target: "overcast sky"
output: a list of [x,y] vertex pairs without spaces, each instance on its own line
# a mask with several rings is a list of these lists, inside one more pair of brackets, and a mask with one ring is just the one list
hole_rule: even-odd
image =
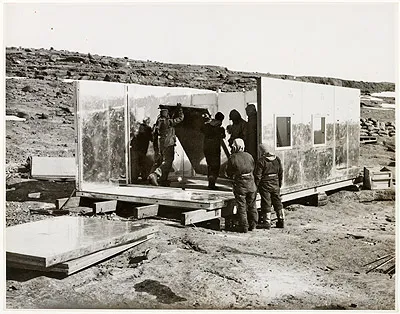
[[136,3],[116,4],[105,3],[99,4],[7,3],[4,8],[4,41],[6,46],[61,49],[86,53],[174,63],[222,65],[234,70],[266,72],[281,74],[325,76],[366,81],[386,81],[395,82],[397,23],[397,3],[308,3],[304,4],[264,3],[243,3],[207,4],[183,3],[145,4]]

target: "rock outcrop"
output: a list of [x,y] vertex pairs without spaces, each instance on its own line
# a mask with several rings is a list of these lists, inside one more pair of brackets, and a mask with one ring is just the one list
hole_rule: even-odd
[[194,88],[214,90],[220,89],[225,92],[233,91],[250,90],[255,88],[257,77],[264,76],[285,79],[356,88],[360,89],[365,94],[384,91],[394,91],[394,84],[385,82],[380,83],[345,80],[334,78],[302,76],[296,77],[289,75],[264,73],[231,71],[224,67],[204,65],[170,64],[150,61],[132,60],[126,57],[118,58],[73,52],[63,50],[59,51],[55,50],[8,47],[6,51],[6,76],[11,77],[22,77],[46,80],[60,80],[64,79],[83,80],[93,80],[168,86],[190,87]]

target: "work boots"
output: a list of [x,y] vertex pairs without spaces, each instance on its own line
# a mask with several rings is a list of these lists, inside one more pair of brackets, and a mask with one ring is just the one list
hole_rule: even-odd
[[249,226],[248,231],[253,231],[255,228],[256,230],[257,224],[256,222],[252,222],[254,223],[250,223]]
[[209,181],[208,186],[208,188],[212,190],[216,190],[216,178],[213,176],[209,176],[208,181]]
[[257,229],[264,229],[269,230],[271,227],[271,213],[267,213],[265,214],[261,214],[260,218],[260,222],[257,226]]
[[278,220],[276,223],[276,228],[284,228],[284,220]]
[[158,181],[162,176],[162,170],[160,168],[156,168],[148,177],[149,183],[154,186],[158,186],[160,185]]
[[277,219],[278,219],[276,223],[276,228],[284,228],[284,213],[283,209],[276,211]]
[[158,181],[157,174],[153,172],[154,173],[151,173],[148,177],[149,183],[154,186],[158,186]]

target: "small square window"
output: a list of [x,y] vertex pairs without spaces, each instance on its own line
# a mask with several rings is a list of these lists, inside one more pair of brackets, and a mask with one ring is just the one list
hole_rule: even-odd
[[312,123],[313,131],[313,141],[314,145],[320,145],[325,144],[326,137],[325,118],[318,115],[314,116],[313,117]]
[[276,117],[276,146],[277,148],[286,147],[291,147],[291,117]]

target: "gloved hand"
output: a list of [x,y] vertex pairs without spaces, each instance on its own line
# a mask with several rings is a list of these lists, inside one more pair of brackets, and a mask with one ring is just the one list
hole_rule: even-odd
[[208,113],[204,113],[203,115],[202,113],[202,118],[204,118],[206,120],[210,120],[211,118],[211,117]]
[[177,107],[178,109],[182,107],[182,104],[181,103],[177,103]]

